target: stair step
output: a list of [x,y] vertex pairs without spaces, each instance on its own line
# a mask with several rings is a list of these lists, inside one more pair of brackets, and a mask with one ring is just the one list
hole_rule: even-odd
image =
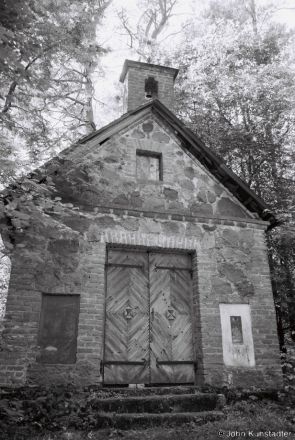
[[224,413],[220,411],[205,411],[201,412],[166,413],[156,414],[147,413],[135,414],[120,414],[100,413],[96,415],[97,421],[96,428],[99,429],[110,428],[114,428],[122,430],[139,429],[144,429],[158,426],[165,427],[171,427],[180,426],[184,424],[193,423],[197,425],[202,425],[208,422],[220,420],[224,420],[226,417]]
[[126,396],[136,396],[159,395],[164,395],[171,394],[175,395],[182,394],[195,394],[201,392],[197,386],[173,386],[171,387],[135,387],[111,388],[93,389],[93,391],[99,392],[102,394],[106,394],[110,396],[120,394]]
[[120,414],[129,413],[147,413],[151,414],[168,413],[195,413],[205,411],[209,411],[222,408],[225,404],[225,400],[224,396],[213,393],[201,394],[162,395],[146,396],[129,396],[127,397],[121,396],[106,398],[96,398],[92,403],[92,408],[99,412],[108,413],[108,412]]

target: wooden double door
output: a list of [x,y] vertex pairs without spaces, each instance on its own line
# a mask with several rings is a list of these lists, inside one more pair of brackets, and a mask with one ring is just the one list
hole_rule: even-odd
[[106,301],[103,373],[104,384],[119,384],[194,383],[195,371],[193,340],[191,285],[191,255],[187,254],[130,251],[109,249],[106,267],[107,274],[106,278],[107,286]]

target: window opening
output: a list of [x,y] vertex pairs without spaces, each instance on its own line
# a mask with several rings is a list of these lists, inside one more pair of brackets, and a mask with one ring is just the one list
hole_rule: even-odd
[[40,352],[37,358],[37,362],[43,364],[73,364],[76,362],[77,340],[77,335],[79,308],[79,295],[75,295],[43,294],[39,331],[39,340]]
[[146,98],[151,99],[149,98],[154,98],[158,96],[158,81],[156,81],[154,77],[148,77],[148,79],[145,79],[145,86]]
[[137,178],[143,180],[158,181],[162,180],[162,154],[147,151],[143,151],[137,150],[136,155],[136,172]]

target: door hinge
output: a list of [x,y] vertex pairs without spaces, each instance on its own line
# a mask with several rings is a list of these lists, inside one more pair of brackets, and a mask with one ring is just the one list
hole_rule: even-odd
[[108,365],[141,365],[145,366],[147,362],[146,359],[142,359],[142,361],[107,361],[103,361],[101,362],[103,366]]

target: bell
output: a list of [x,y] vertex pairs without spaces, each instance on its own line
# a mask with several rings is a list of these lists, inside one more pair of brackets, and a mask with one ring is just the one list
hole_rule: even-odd
[[158,89],[158,82],[152,77],[148,77],[150,78],[145,79],[145,88],[146,98],[151,99],[149,98],[157,97]]

